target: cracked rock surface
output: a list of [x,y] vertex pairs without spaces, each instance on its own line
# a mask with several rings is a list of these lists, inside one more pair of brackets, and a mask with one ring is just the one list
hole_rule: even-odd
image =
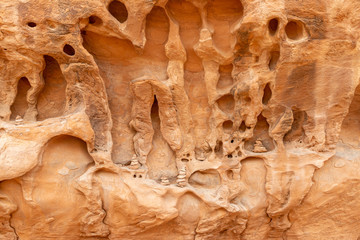
[[0,0],[0,240],[88,239],[93,240],[174,239],[183,240],[242,239],[246,240],[275,239],[327,240],[332,239],[360,239],[360,85],[360,49],[358,45],[360,36],[360,2],[355,0],[86,0]]

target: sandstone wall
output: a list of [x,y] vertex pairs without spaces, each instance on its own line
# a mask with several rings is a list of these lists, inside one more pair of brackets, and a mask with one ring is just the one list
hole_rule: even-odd
[[358,240],[360,235],[360,110],[359,63],[360,2],[356,0],[0,0],[0,240],[89,239],[97,240],[170,239],[186,240],[235,239],[253,240],[266,239],[335,239]]

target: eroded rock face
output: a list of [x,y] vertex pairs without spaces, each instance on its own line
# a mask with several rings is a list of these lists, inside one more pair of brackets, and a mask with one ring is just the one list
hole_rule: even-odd
[[360,193],[360,115],[359,58],[360,2],[339,0],[112,0],[1,0],[0,8],[0,240],[67,239],[243,239],[247,240],[270,239],[357,239],[360,235],[359,221]]

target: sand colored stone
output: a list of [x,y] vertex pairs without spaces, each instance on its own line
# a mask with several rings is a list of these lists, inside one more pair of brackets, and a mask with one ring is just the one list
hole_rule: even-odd
[[0,240],[88,239],[93,240],[173,239],[184,240],[240,239],[247,240],[272,239],[360,239],[360,203],[360,50],[359,46],[360,16],[360,2],[354,0],[83,0],[0,0]]

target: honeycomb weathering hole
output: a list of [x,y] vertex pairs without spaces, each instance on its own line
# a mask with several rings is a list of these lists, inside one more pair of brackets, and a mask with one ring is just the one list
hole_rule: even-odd
[[299,109],[295,107],[292,108],[293,114],[293,122],[290,130],[285,134],[284,138],[284,142],[295,142],[302,143],[305,137],[304,125],[308,124],[307,123],[308,116],[306,112]]
[[[206,8],[207,16],[208,21],[214,29],[212,37],[215,45],[220,49],[224,51],[231,51],[232,47],[232,44],[235,44],[235,42],[231,42],[232,34],[229,27],[243,17],[243,6],[240,0],[212,0],[207,2]],[[228,28],[225,24],[229,24]]]
[[279,24],[278,19],[274,18],[275,19],[271,19],[268,24],[268,28],[269,28],[270,35],[274,35],[277,31],[278,27]]
[[32,28],[36,27],[38,25],[36,23],[32,22],[28,22],[27,25]]
[[17,115],[23,117],[28,107],[28,104],[26,98],[27,93],[31,86],[28,79],[25,77],[21,77],[18,82],[17,88],[17,92],[16,97],[12,105],[11,106],[11,113],[12,111],[11,119],[14,121]]
[[184,67],[187,71],[198,72],[202,71],[202,61],[194,51],[193,46],[197,43],[199,39],[202,22],[199,10],[194,5],[191,1],[179,0],[169,0],[166,5],[166,9],[170,15],[176,20],[179,25],[180,40],[185,48],[187,53],[187,60]]
[[233,82],[232,73],[233,69],[233,65],[231,64],[227,65],[220,65],[219,69],[220,77],[217,84],[217,88],[220,89],[225,89],[231,86],[232,86]]
[[223,126],[224,132],[231,133],[233,126],[233,122],[230,120],[226,120],[228,121],[223,122]]
[[288,22],[285,28],[285,31],[288,38],[293,40],[297,40],[303,37],[304,33],[303,26],[301,22],[293,21],[289,21],[291,22]]
[[242,133],[246,131],[246,126],[244,121],[243,120],[239,128],[240,132],[242,132]]
[[199,170],[194,172],[189,178],[189,184],[196,188],[217,188],[221,183],[221,178],[219,174],[216,170],[210,169],[206,170]]
[[[146,29],[145,27],[146,38],[148,41],[152,41],[155,44],[159,45],[163,47],[162,44],[165,44],[168,38],[170,25],[169,22],[168,18],[164,9],[160,7],[156,6],[155,6],[147,16],[146,19]],[[152,48],[153,51],[159,52],[162,50],[156,50]],[[165,53],[164,51],[164,55],[166,58]]]
[[95,26],[100,25],[102,24],[102,20],[98,17],[93,15],[89,17],[89,24],[93,25]]
[[265,105],[267,105],[270,99],[271,99],[272,93],[270,86],[270,85],[271,84],[267,83],[264,89],[264,94],[262,99],[262,103]]
[[122,2],[115,0],[111,2],[108,7],[109,11],[113,17],[114,17],[121,23],[125,22],[127,20],[128,16],[128,12],[125,5]]
[[227,170],[226,173],[227,177],[232,180],[234,179],[234,174],[232,170]]
[[217,157],[222,157],[223,155],[223,142],[218,140],[217,139],[216,145],[214,149],[214,151]]
[[235,106],[235,102],[233,96],[229,94],[222,96],[221,98],[217,100],[218,105],[220,109],[221,110],[225,113],[230,114],[232,114],[233,111]]
[[70,56],[76,55],[75,54],[75,50],[71,45],[67,44],[63,47],[63,52]]
[[270,53],[270,58],[268,66],[269,66],[269,70],[271,70],[271,71],[276,69],[276,66],[278,61],[280,57],[280,52],[278,51],[274,51]]
[[62,116],[65,110],[66,102],[66,91],[67,83],[63,74],[59,64],[52,56],[44,55],[45,64],[45,68],[43,72],[43,76],[45,84],[44,87],[40,93],[38,99],[38,105],[37,103],[38,113],[37,120],[40,121],[50,118]]
[[187,163],[185,162],[189,162],[189,159],[183,158],[182,157],[181,161]]

